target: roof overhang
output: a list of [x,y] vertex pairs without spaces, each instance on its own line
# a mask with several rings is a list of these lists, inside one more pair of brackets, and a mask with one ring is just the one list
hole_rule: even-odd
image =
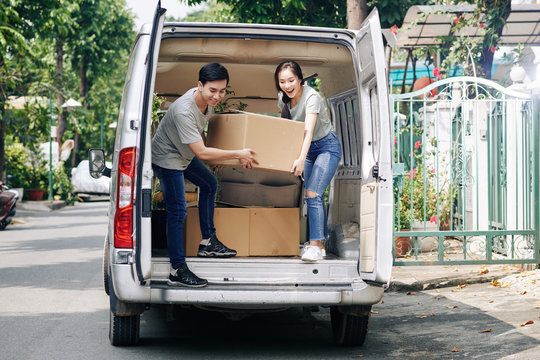
[[[396,47],[420,47],[441,44],[440,36],[447,36],[452,34],[452,27],[457,16],[462,15],[470,18],[477,7],[473,5],[437,5],[427,6],[413,6],[408,10],[401,28],[397,35]],[[540,46],[540,4],[512,4],[512,9],[505,26],[500,40],[498,44],[504,46],[513,46],[520,44],[531,46]],[[479,26],[464,28],[454,35],[465,35],[471,38],[483,37],[485,30]]]

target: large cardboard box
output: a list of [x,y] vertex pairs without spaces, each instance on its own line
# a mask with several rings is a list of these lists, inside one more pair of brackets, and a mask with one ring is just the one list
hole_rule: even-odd
[[[214,214],[214,222],[218,239],[227,246],[237,251],[237,256],[295,256],[299,254],[299,208],[216,208]],[[201,238],[198,213],[198,208],[188,208],[185,226],[186,226],[186,256],[196,256]]]
[[289,208],[297,207],[298,203],[300,187],[299,184],[295,184],[278,186],[274,186],[259,184],[250,184],[222,181],[219,195],[222,202],[238,206],[245,206],[249,207],[253,206],[264,207]]
[[[289,172],[295,159],[300,155],[303,140],[304,128],[304,123],[270,116],[251,113],[237,113],[233,114],[216,114],[209,121],[206,146],[229,150],[250,148],[257,152],[255,157],[259,163],[256,167],[265,169]],[[239,160],[227,160],[225,161],[210,161],[210,165],[239,165]]]
[[215,169],[215,176],[222,181],[252,184],[262,184],[266,185],[279,186],[295,184],[300,184],[300,178],[288,172],[284,172],[261,169],[246,169],[241,167],[229,166],[221,167]]

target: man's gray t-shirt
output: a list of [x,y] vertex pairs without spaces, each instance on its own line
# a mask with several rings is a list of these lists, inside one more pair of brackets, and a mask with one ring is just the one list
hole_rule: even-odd
[[161,121],[155,134],[152,140],[152,163],[157,165],[163,168],[177,170],[185,170],[193,159],[195,155],[188,145],[202,140],[201,134],[203,131],[214,111],[213,107],[208,106],[207,113],[203,114],[197,106],[195,102],[194,94],[197,88],[192,88],[174,102],[170,107]]
[[[303,92],[300,99],[296,105],[291,109],[289,104],[288,104],[292,120],[305,122],[306,114],[311,114],[315,113],[318,114],[312,137],[312,141],[316,141],[326,136],[334,130],[325,107],[321,96],[312,88],[307,85],[303,85]],[[285,104],[282,100],[283,93],[280,92],[279,96],[278,106],[281,110]]]

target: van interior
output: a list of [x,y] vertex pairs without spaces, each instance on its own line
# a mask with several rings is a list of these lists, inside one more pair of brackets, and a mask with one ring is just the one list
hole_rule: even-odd
[[[160,109],[165,111],[171,103],[197,84],[199,69],[206,63],[216,61],[224,65],[229,71],[231,93],[226,96],[230,104],[244,103],[246,112],[279,115],[280,110],[277,106],[277,93],[274,81],[274,72],[278,64],[285,60],[293,60],[299,63],[303,71],[304,78],[317,79],[318,90],[324,99],[342,147],[342,159],[336,175],[328,190],[328,217],[330,240],[326,243],[327,259],[357,261],[359,257],[360,221],[363,216],[362,237],[370,240],[363,244],[361,268],[367,270],[374,265],[363,255],[370,253],[369,248],[374,247],[373,210],[368,208],[361,209],[360,196],[375,196],[372,189],[361,186],[359,173],[342,172],[343,168],[353,169],[360,166],[360,125],[358,121],[358,102],[356,86],[357,76],[353,62],[354,51],[339,43],[265,39],[208,37],[164,37],[161,42],[155,84],[155,94],[164,100]],[[152,212],[153,257],[166,257],[165,222]],[[302,244],[307,241],[308,225],[303,209],[303,193],[301,188],[291,194],[296,198],[287,200],[299,207],[300,223],[297,245],[298,252],[290,257],[297,258]]]

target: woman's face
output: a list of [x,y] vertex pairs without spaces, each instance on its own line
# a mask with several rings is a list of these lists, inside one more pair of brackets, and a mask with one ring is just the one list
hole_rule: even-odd
[[288,97],[292,99],[299,95],[301,90],[301,82],[298,76],[293,72],[291,68],[286,68],[281,70],[278,76],[279,85],[282,91],[284,91]]

